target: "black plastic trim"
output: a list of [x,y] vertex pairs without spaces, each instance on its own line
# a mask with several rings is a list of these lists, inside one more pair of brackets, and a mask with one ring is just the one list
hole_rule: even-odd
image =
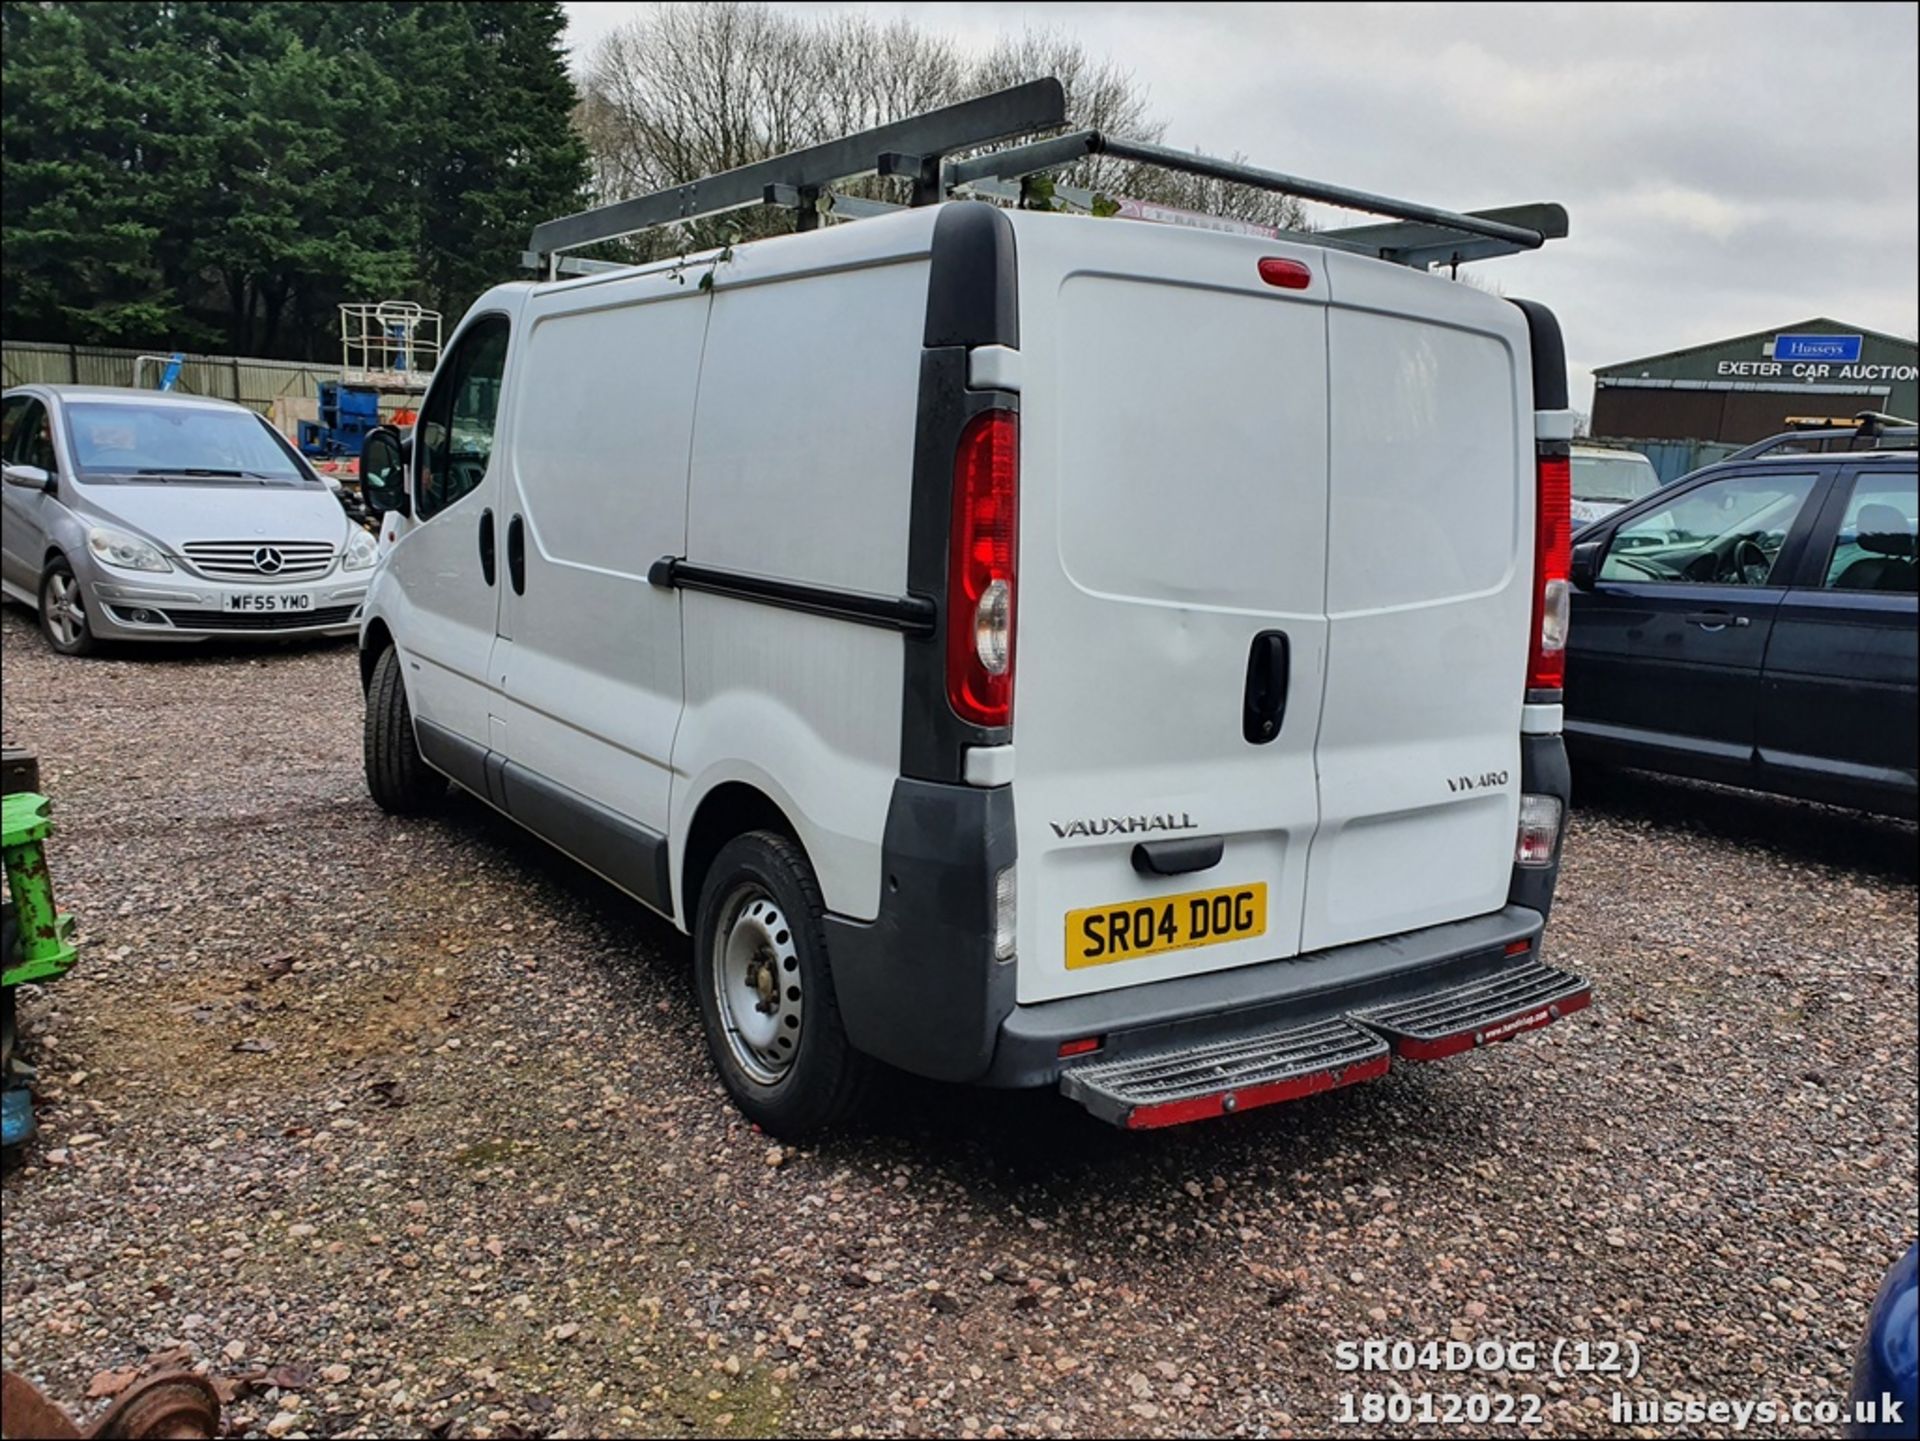
[[423,758],[431,766],[464,788],[484,798],[490,799],[486,776],[487,748],[434,723],[415,717],[414,724],[416,742]]
[[1532,910],[1512,905],[1496,913],[1295,957],[1014,1008],[1003,1024],[991,1067],[980,1080],[995,1087],[1052,1085],[1068,1064],[1058,1056],[1061,1042],[1103,1037],[1102,1060],[1251,1032],[1267,1025],[1296,1025],[1341,1015],[1360,1006],[1385,1003],[1450,984],[1471,981],[1513,964],[1507,945],[1539,936],[1544,919]]
[[1541,302],[1513,298],[1510,302],[1520,309],[1527,320],[1530,339],[1533,401],[1535,410],[1563,410],[1569,408],[1565,349],[1561,329],[1553,312]]
[[1130,857],[1132,868],[1142,875],[1174,876],[1210,869],[1222,860],[1224,852],[1224,838],[1216,837],[1182,838],[1138,843],[1133,847]]
[[901,632],[913,636],[926,636],[934,633],[938,608],[931,599],[920,595],[889,596],[826,587],[693,564],[679,557],[662,557],[649,568],[649,582],[656,587],[699,591]]
[[1510,905],[1527,907],[1546,919],[1550,915],[1571,808],[1572,794],[1571,769],[1562,735],[1521,734],[1521,793],[1555,795],[1562,803],[1562,825],[1550,865],[1539,867],[1523,867],[1516,864],[1512,869],[1509,896]]
[[507,814],[555,847],[666,916],[673,917],[667,838],[619,815],[595,801],[509,760],[500,765],[498,776]]
[[1002,208],[989,202],[953,202],[943,206],[934,225],[924,343],[927,348],[984,345],[1018,347],[1017,269],[1013,225]]
[[848,1037],[857,1048],[901,1069],[940,1080],[965,1081],[981,1077],[992,1059],[1000,1025],[1016,1004],[1016,964],[994,959],[995,881],[1000,871],[1014,864],[1017,852],[1012,790],[896,780],[884,833],[880,906],[875,921],[826,916],[834,989]]
[[415,718],[415,735],[424,760],[451,780],[622,889],[671,919],[674,913],[669,876],[669,850],[666,838],[551,780],[437,724]]

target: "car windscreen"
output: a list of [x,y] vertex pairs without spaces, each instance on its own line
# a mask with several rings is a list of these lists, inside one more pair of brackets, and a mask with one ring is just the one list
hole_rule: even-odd
[[1576,500],[1624,505],[1654,492],[1661,484],[1651,462],[1637,453],[1627,452],[1617,456],[1596,456],[1576,454],[1571,459],[1572,495]]
[[251,412],[166,403],[70,402],[64,408],[69,441],[79,478],[92,481],[134,480],[151,482],[315,485]]

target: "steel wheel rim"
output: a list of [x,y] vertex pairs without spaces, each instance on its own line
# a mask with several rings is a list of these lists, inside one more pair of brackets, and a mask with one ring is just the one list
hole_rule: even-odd
[[714,937],[713,989],[721,1026],[734,1062],[754,1083],[768,1087],[782,1080],[794,1063],[802,1032],[804,997],[794,933],[778,904],[764,887],[750,882],[734,889],[721,909]]
[[49,579],[47,590],[47,624],[61,646],[74,646],[84,636],[86,624],[84,609],[77,580],[66,573],[57,573]]

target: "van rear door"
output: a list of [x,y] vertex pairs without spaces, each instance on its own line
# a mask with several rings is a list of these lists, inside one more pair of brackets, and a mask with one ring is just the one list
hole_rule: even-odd
[[1520,790],[1519,747],[1531,617],[1535,494],[1531,363],[1525,317],[1516,306],[1467,286],[1366,258],[1331,252],[1326,258],[1334,305],[1328,316],[1330,484],[1327,514],[1327,676],[1317,752],[1320,818],[1309,861],[1302,949],[1313,950],[1494,911],[1504,904],[1510,883]]
[[[1327,397],[1326,253],[1315,248],[1119,221],[1017,216],[1021,311],[1021,500],[1016,673],[1013,710],[1019,852],[1019,1001],[1026,1003],[1289,956],[1299,951],[1310,842],[1318,819],[1314,762],[1326,643]],[[1282,289],[1261,279],[1262,257],[1287,257],[1305,268],[1305,288]]]

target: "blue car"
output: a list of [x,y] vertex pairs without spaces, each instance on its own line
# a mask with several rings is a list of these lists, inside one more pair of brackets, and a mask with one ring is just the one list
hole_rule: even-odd
[[1915,1436],[1920,1412],[1920,1343],[1916,1333],[1920,1320],[1920,1245],[1915,1246],[1888,1272],[1871,1311],[1866,1333],[1858,1351],[1852,1394],[1857,1417],[1865,1403],[1882,1403],[1886,1397],[1900,1404],[1898,1418],[1886,1417],[1868,1425],[1856,1421],[1846,1432],[1852,1438],[1910,1438]]

